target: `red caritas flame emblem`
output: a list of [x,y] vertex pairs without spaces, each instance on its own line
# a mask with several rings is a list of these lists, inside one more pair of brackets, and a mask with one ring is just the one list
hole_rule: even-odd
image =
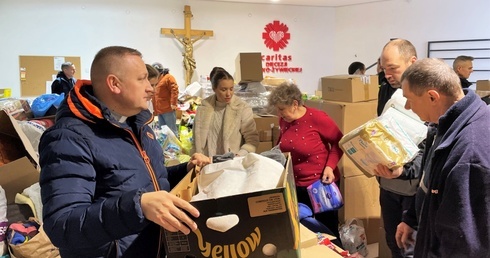
[[265,32],[262,33],[262,37],[267,48],[271,49],[274,51],[279,51],[280,49],[284,49],[287,45],[290,38],[290,33],[288,32],[288,28],[284,23],[280,23],[280,22],[276,20],[270,23],[265,26]]

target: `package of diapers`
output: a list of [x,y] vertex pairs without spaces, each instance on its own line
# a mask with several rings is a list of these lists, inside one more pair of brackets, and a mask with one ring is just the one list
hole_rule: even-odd
[[417,121],[405,115],[401,112],[394,108],[390,108],[381,116],[369,121],[345,135],[342,138],[339,143],[346,156],[350,158],[363,173],[370,177],[374,175],[374,170],[378,164],[382,164],[386,166],[390,169],[395,169],[402,166],[406,163],[411,161],[417,155],[419,151],[417,144],[424,139],[427,132],[427,128],[421,121]]

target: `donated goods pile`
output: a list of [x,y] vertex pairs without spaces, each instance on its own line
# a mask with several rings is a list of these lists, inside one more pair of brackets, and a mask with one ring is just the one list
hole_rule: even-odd
[[366,176],[372,177],[378,164],[382,164],[391,169],[396,169],[411,161],[418,154],[419,150],[418,145],[425,139],[427,132],[427,126],[411,111],[404,109],[405,100],[401,95],[401,90],[398,90],[392,99],[388,102],[382,115],[369,121],[345,135],[340,141],[340,145],[344,152]]
[[26,100],[8,98],[10,99],[0,99],[0,164],[0,200],[0,257],[6,257],[10,254],[14,257],[59,257],[58,249],[53,246],[42,227],[42,206],[38,181],[39,176],[38,156],[37,152],[40,137],[45,130],[54,124],[54,117],[49,117],[44,113],[39,113],[35,106],[31,107]]

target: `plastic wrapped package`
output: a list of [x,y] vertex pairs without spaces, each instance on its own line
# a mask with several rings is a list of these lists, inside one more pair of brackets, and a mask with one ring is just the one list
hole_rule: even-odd
[[374,170],[378,164],[383,164],[389,168],[394,169],[401,166],[410,161],[416,156],[419,150],[417,146],[410,138],[400,124],[392,117],[386,116],[373,119],[345,135],[339,143],[345,154],[355,163],[357,167],[369,177],[373,176]]
[[313,207],[313,211],[315,214],[339,209],[343,206],[343,199],[341,193],[339,189],[335,183],[327,184],[322,183],[321,180],[318,180],[306,188],[311,202]]

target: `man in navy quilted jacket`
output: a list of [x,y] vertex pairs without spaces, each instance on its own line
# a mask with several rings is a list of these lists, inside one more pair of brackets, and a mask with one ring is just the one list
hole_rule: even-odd
[[44,228],[54,245],[60,248],[61,257],[165,257],[165,252],[162,243],[162,228],[175,232],[180,231],[187,234],[198,227],[191,217],[199,217],[199,212],[190,204],[167,192],[180,181],[194,165],[204,166],[210,162],[209,158],[201,154],[194,154],[189,163],[166,168],[162,149],[148,124],[154,119],[147,105],[153,94],[153,90],[147,78],[148,73],[140,52],[130,48],[113,46],[100,50],[95,57],[91,67],[91,81],[79,80],[58,110],[55,125],[45,132],[40,141],[40,160],[41,170],[40,181],[43,206]]
[[[418,258],[448,257],[490,257],[490,159],[488,153],[490,146],[490,109],[474,91],[462,88],[458,76],[443,60],[428,58],[416,62],[405,71],[402,77],[402,86],[403,94],[407,99],[405,108],[411,109],[423,120],[431,123],[422,165],[423,172],[415,202],[404,215],[403,220],[397,227],[396,237],[399,247],[406,249],[415,243],[414,256]],[[418,225],[416,240],[412,235]]]

